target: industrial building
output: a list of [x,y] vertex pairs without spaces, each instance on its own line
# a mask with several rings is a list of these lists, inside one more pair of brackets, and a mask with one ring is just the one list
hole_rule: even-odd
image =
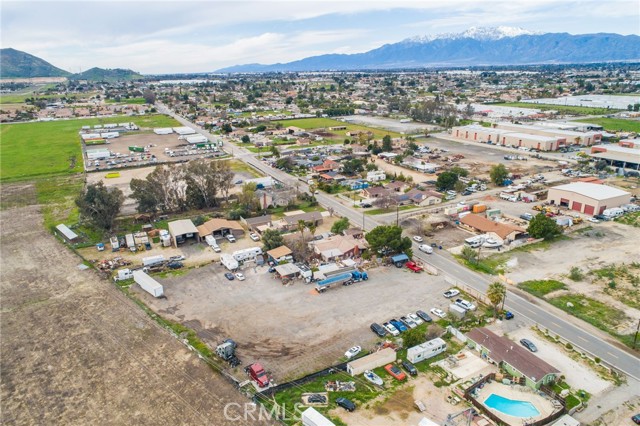
[[582,182],[575,182],[568,184],[562,185],[550,188],[548,194],[548,201],[554,205],[569,208],[575,211],[589,215],[602,214],[604,210],[622,206],[622,205],[630,203],[631,193],[605,185]]
[[623,168],[625,169],[640,170],[640,140],[621,140],[618,145],[596,145],[591,148],[590,156],[593,158],[606,161],[610,166]]
[[502,129],[510,131],[519,132],[531,135],[535,135],[560,138],[565,140],[567,145],[575,145],[590,146],[599,143],[602,138],[602,133],[590,131],[586,132],[582,132],[560,129],[547,126],[543,126],[538,124],[534,125],[529,125],[515,124],[508,122],[499,122],[494,124],[497,129]]
[[188,238],[195,238],[198,242],[200,238],[199,232],[191,220],[187,219],[173,221],[168,223],[169,232],[173,241],[173,243],[176,247],[180,244],[184,243]]

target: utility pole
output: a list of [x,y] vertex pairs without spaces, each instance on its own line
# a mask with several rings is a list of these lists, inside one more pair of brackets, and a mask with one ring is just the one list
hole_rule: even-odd
[[636,343],[638,336],[639,331],[640,333],[640,321],[639,319],[638,323],[634,337],[633,347],[635,350],[636,346]]
[[396,203],[396,226],[399,226],[399,203]]

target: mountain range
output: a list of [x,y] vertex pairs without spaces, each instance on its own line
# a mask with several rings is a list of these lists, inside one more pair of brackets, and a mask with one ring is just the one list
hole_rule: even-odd
[[42,59],[25,52],[11,48],[0,49],[0,73],[2,78],[22,78],[45,77],[67,77],[72,80],[111,81],[133,80],[145,78],[136,72],[126,69],[110,69],[92,68],[86,71],[80,73],[74,74],[59,68]]
[[340,71],[357,70],[412,69],[428,67],[443,67],[540,64],[585,63],[625,61],[640,61],[640,36],[605,33],[573,35],[566,33],[538,33],[512,27],[473,27],[463,33],[445,34],[409,38],[394,44],[387,44],[375,49],[362,53],[350,54],[328,54],[310,57],[287,63],[238,65],[216,70],[223,73],[251,72],[324,71],[335,70]]

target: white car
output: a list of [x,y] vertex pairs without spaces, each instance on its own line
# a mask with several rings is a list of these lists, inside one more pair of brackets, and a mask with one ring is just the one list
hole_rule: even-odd
[[243,281],[245,280],[245,276],[241,273],[236,273],[235,276],[239,281]]
[[503,245],[502,242],[499,241],[488,237],[482,245],[483,247],[488,248],[497,248],[502,246]]
[[432,254],[433,252],[433,248],[430,246],[426,244],[423,244],[419,245],[419,250],[423,252],[428,254]]
[[472,303],[463,299],[456,299],[455,304],[462,308],[466,310],[475,310],[476,308],[476,306]]
[[446,313],[440,309],[436,308],[432,308],[430,311],[432,314],[440,318],[444,318],[446,317]]
[[384,323],[383,326],[392,336],[397,336],[400,334],[397,328],[392,324],[387,322],[388,323]]
[[423,242],[423,238],[420,236],[414,236],[413,239],[414,241],[419,242]]
[[423,324],[424,321],[414,313],[410,313],[405,316],[409,319],[410,319],[418,325]]
[[456,296],[460,294],[460,291],[454,288],[448,290],[443,293],[444,297],[449,298]]
[[597,219],[593,217],[588,218],[588,221],[594,223],[600,223],[600,220]]
[[249,235],[251,239],[251,240],[255,241],[259,241],[260,240],[260,236],[258,234],[254,233],[250,233],[250,235]]
[[355,346],[346,351],[345,353],[345,357],[348,359],[350,359],[354,357],[360,353],[362,348],[359,346]]
[[228,234],[225,236],[228,241],[232,243],[235,243],[236,241],[235,237],[231,234]]

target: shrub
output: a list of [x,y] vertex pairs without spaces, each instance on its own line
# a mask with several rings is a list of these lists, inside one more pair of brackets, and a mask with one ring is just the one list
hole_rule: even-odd
[[595,357],[594,360],[595,363],[598,364],[602,361],[601,360],[599,357]]
[[584,277],[582,270],[578,267],[575,266],[571,268],[570,273],[568,277],[573,281],[581,281]]
[[566,343],[565,347],[569,350],[572,350],[573,349],[573,345],[570,343]]

